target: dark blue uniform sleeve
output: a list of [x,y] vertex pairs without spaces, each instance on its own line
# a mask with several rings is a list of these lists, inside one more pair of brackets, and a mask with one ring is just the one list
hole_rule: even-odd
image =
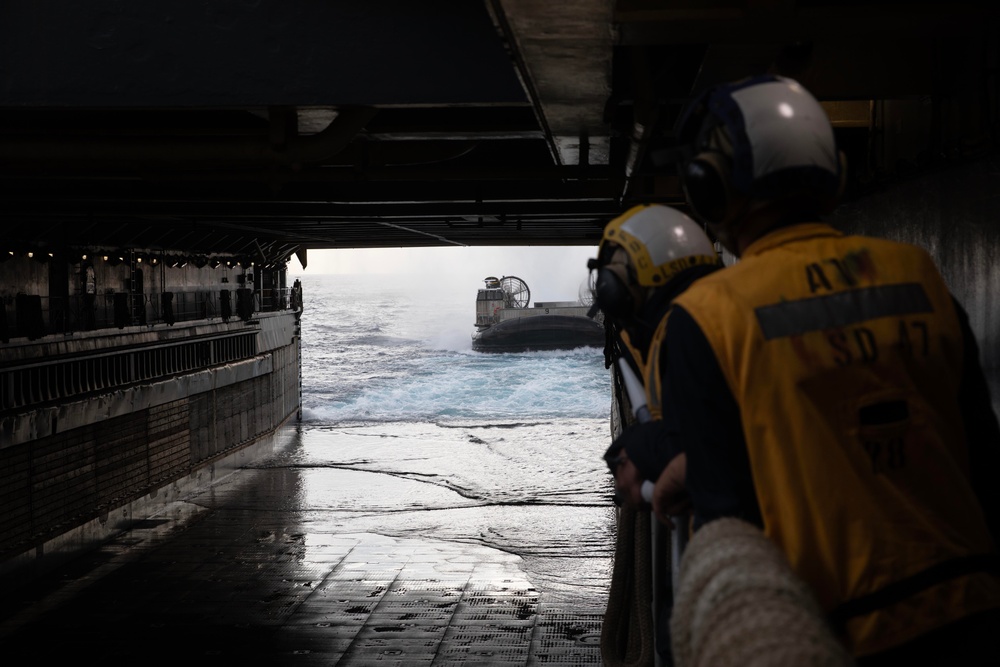
[[691,497],[695,530],[708,521],[723,517],[737,517],[762,527],[762,520],[753,481],[738,407],[706,338],[693,318],[679,306],[674,306],[669,320],[664,344],[665,354],[661,355],[661,375],[663,382],[663,417],[670,450],[686,452],[687,458],[686,486]]
[[981,366],[978,345],[969,323],[967,314],[958,301],[954,300],[963,336],[963,365],[959,396],[960,407],[965,428],[973,488],[982,506],[995,542],[1000,546],[1000,486],[995,483],[995,475],[1000,469],[1000,427],[992,405],[991,394]]
[[624,429],[620,436],[616,438],[606,452],[604,458],[610,465],[614,465],[615,459],[624,448],[628,453],[628,457],[636,467],[644,479],[654,482],[675,454],[670,448],[665,433],[665,425],[661,420],[631,425]]

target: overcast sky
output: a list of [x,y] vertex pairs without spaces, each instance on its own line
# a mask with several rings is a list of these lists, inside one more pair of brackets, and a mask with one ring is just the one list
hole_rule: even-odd
[[396,275],[420,277],[431,282],[443,282],[475,292],[487,276],[517,276],[527,283],[531,292],[531,301],[555,301],[576,300],[588,280],[587,260],[597,254],[597,246],[464,247],[448,247],[416,248],[309,250],[306,269],[293,257],[288,266],[290,276],[337,274],[362,275]]

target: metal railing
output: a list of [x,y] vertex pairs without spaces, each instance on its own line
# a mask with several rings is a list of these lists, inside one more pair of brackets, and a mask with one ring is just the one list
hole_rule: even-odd
[[91,354],[81,354],[0,368],[0,411],[16,410],[75,399],[86,395],[153,381],[256,356],[256,331],[244,330],[168,343],[161,342]]
[[[80,398],[87,395],[170,377],[256,356],[257,334],[253,329],[236,329],[206,336],[190,336],[178,341],[127,345],[101,352],[68,354],[62,357],[0,363],[0,412],[19,410]],[[175,291],[169,295],[116,293],[58,298],[19,294],[15,297],[1,298],[0,339],[4,344],[21,338],[31,341],[75,333],[206,320],[252,320],[255,313],[300,310],[302,306],[301,293],[296,287],[255,291],[247,288],[230,290]]]

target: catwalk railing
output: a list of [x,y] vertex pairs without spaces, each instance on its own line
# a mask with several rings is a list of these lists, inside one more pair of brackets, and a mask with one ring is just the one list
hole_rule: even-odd
[[69,401],[90,394],[122,388],[138,383],[148,382],[256,356],[256,332],[251,330],[203,337],[169,343],[163,342],[92,354],[76,354],[63,359],[56,358],[33,363],[25,363],[0,369],[0,412],[41,406],[49,403]]

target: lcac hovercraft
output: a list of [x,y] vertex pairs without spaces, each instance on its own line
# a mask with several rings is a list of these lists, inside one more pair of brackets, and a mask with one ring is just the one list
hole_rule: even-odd
[[485,286],[477,291],[475,329],[472,341],[473,350],[483,352],[523,352],[537,350],[560,350],[587,347],[604,348],[606,335],[602,315],[599,311],[590,317],[591,304],[582,299],[575,301],[536,302],[529,308],[530,290],[523,280],[515,276],[485,277]]

